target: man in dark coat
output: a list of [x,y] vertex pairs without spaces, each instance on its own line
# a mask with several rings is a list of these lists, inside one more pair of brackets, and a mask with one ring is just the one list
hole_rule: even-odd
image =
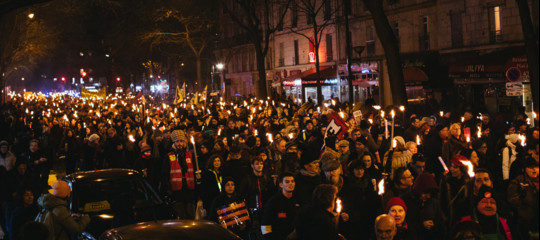
[[279,185],[282,190],[272,197],[266,204],[261,223],[261,230],[265,240],[281,240],[286,238],[294,229],[294,223],[299,206],[296,202],[293,193],[295,186],[294,176],[290,173],[283,173],[280,177]]

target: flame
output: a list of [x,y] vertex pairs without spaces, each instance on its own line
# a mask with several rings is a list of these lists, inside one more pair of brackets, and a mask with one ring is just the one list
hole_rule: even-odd
[[380,114],[383,119],[385,116],[385,112],[383,111],[381,111],[381,114]]
[[341,213],[342,209],[341,201],[342,202],[338,197],[336,200],[336,211],[337,213]]
[[136,141],[133,135],[129,135],[128,137],[131,142],[135,142]]
[[536,119],[537,118],[537,114],[534,110],[532,113],[533,115],[533,119]]
[[341,112],[339,113],[341,118],[344,119],[345,117],[343,112]]
[[419,135],[416,136],[416,141],[417,145],[421,145],[421,143]]
[[268,133],[266,134],[268,138],[268,139],[272,144],[273,142],[272,134]]
[[254,136],[258,136],[258,130],[255,129],[254,132]]
[[370,118],[369,120],[368,118],[368,122],[371,124],[373,124],[373,119]]
[[470,136],[467,136],[466,139],[467,143],[471,142],[470,141]]
[[480,126],[476,127],[478,128],[477,135],[477,136],[479,140],[482,136],[481,127]]
[[218,136],[222,135],[221,134],[221,129],[218,129]]
[[193,145],[195,145],[194,137],[192,135],[190,139],[190,140]]
[[462,162],[465,166],[466,164],[468,171],[467,169],[468,173],[468,174],[471,178],[475,176],[474,168],[472,163],[471,162],[471,161],[460,160],[460,162]]
[[526,121],[527,121],[527,125],[531,125],[531,121],[530,118],[527,118]]
[[464,117],[461,117],[461,121],[463,124],[464,120]]
[[404,112],[405,111],[405,107],[403,106],[401,106],[399,107],[400,111]]
[[381,196],[385,193],[385,182],[383,178],[378,184],[378,190],[379,188],[378,195],[382,195]]
[[521,145],[524,146],[526,146],[526,136],[520,134],[518,137],[521,141]]
[[377,105],[373,105],[372,107],[377,110],[380,110],[381,108],[381,106]]
[[394,119],[395,115],[395,113],[393,109],[391,112],[392,119]]
[[293,133],[289,133],[288,135],[290,140],[294,139],[293,138]]
[[393,148],[396,148],[397,146],[397,140],[395,139],[393,139],[393,145],[392,143]]

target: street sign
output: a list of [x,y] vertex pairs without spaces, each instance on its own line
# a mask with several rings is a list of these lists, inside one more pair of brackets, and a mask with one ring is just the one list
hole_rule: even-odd
[[520,82],[510,82],[506,83],[506,95],[509,96],[522,96],[523,94],[523,84]]
[[519,68],[515,67],[511,67],[507,69],[506,73],[506,77],[509,81],[514,82],[519,81],[521,77],[521,70]]

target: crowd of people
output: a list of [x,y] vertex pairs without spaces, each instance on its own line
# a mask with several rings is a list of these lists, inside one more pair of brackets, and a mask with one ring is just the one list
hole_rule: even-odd
[[[539,128],[533,126],[538,119],[518,112],[509,120],[498,114],[478,113],[466,108],[461,112],[432,110],[414,112],[398,106],[382,108],[368,104],[352,105],[333,99],[318,107],[313,103],[296,104],[292,101],[249,98],[236,98],[226,102],[214,97],[197,102],[189,101],[180,102],[143,96],[110,96],[105,99],[86,99],[61,95],[45,97],[33,94],[25,97],[13,95],[1,109],[0,128],[0,167],[1,239],[17,239],[26,224],[31,224],[39,212],[37,197],[48,191],[49,176],[52,170],[57,175],[107,168],[127,168],[139,171],[161,195],[170,198],[179,217],[183,219],[207,219],[219,223],[244,239],[325,239],[538,239],[539,215]],[[337,128],[328,126],[337,115],[341,121]]]

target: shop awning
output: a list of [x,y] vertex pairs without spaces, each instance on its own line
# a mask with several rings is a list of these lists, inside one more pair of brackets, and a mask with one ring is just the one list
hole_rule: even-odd
[[422,70],[418,68],[404,68],[403,71],[404,82],[407,83],[423,82],[427,82],[429,78],[428,77],[426,73]]
[[[315,80],[319,79],[316,70],[316,68],[312,68],[308,70],[307,70],[295,75],[290,76],[284,79],[284,81],[293,81],[298,79],[307,80]],[[330,67],[320,67],[320,79],[322,80],[329,79],[333,79],[337,78],[337,71],[336,67],[332,66]]]

